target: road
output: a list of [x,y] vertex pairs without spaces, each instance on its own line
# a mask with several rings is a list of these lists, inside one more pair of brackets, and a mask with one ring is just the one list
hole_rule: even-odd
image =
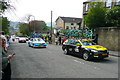
[[47,48],[34,48],[28,47],[27,43],[25,43],[11,42],[11,46],[9,52],[14,52],[16,53],[15,57],[11,60],[12,74],[12,78],[118,78],[118,57],[110,56],[110,57],[103,60],[102,60],[84,61],[84,60],[76,56],[70,55],[64,55],[60,45],[48,44]]

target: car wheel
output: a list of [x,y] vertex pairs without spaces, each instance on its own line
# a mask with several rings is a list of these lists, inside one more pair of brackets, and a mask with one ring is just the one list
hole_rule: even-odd
[[28,45],[30,47],[31,47],[29,43]]
[[88,61],[90,57],[88,52],[86,50],[83,54],[83,59],[87,61],[87,59]]
[[64,54],[67,55],[68,54],[68,50],[66,49],[64,49]]
[[32,48],[35,48],[34,45],[35,44],[32,44]]

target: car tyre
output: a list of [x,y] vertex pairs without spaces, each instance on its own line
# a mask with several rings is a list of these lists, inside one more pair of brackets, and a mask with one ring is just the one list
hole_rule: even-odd
[[86,51],[84,51],[83,55],[83,59],[87,61],[90,60],[90,56],[88,52]]
[[64,49],[64,54],[67,55],[68,55],[68,50],[66,49]]
[[32,48],[35,48],[34,44],[32,44]]
[[31,47],[29,43],[28,45],[30,47]]

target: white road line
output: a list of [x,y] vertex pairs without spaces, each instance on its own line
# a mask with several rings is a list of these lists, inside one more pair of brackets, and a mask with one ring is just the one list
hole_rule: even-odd
[[100,70],[100,68],[96,67],[93,68],[96,69]]
[[83,64],[85,64],[77,60],[75,60],[73,61]]
[[[77,60],[73,60],[78,63],[84,64],[86,64]],[[100,68],[96,67],[94,67],[92,68],[100,70]],[[91,66],[89,65],[88,65],[86,66]]]
[[75,62],[79,62],[80,61],[74,60]]

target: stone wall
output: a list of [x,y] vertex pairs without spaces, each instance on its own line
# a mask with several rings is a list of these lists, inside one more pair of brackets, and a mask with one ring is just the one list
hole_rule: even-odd
[[103,28],[99,28],[98,31],[98,44],[102,45],[103,46],[110,50],[113,50],[120,51],[120,27],[101,27]]

